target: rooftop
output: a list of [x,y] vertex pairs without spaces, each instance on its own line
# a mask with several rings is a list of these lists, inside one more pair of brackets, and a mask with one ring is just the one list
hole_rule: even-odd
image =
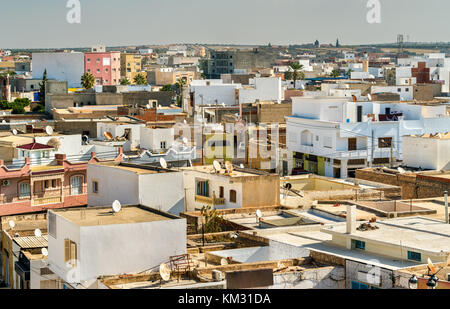
[[128,171],[135,173],[139,175],[144,174],[151,174],[166,173],[175,172],[174,170],[162,168],[154,165],[134,164],[130,163],[118,162],[106,162],[104,163],[97,163],[94,165],[99,165],[109,167],[120,169]]
[[53,210],[51,211],[71,222],[80,226],[114,225],[119,224],[139,223],[161,221],[176,219],[179,217],[166,213],[144,206],[139,205],[137,206],[122,206],[122,209],[117,213],[113,213],[111,206],[99,207],[93,207],[74,209],[68,209]]
[[228,173],[226,169],[223,168],[218,172],[217,173],[213,165],[204,165],[202,166],[193,166],[185,168],[182,169],[187,170],[195,171],[207,174],[212,174],[229,177],[235,178],[242,177],[247,177],[264,176],[275,175],[269,173],[257,170],[245,168],[237,168],[233,166],[233,169],[231,173]]
[[[450,225],[440,221],[422,217],[406,217],[408,218],[392,219],[383,221],[379,221],[370,224],[378,227],[378,229],[362,231],[357,230],[351,234],[354,237],[359,237],[368,240],[397,246],[400,245],[405,248],[413,248],[434,253],[446,253],[450,252]],[[325,228],[321,231],[331,234],[346,234],[346,225],[336,225]]]

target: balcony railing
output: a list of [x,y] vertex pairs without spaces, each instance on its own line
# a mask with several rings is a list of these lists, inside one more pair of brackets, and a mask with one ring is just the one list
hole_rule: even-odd
[[217,198],[207,197],[203,196],[195,195],[195,202],[202,203],[208,205],[224,205],[225,203],[225,198]]
[[63,197],[74,196],[80,196],[85,195],[87,191],[87,187],[84,185],[81,190],[81,193],[77,194],[76,190],[72,192],[72,189],[67,187],[61,190],[61,188],[48,189],[44,191],[34,191],[32,197],[32,198],[28,195],[10,194],[6,195],[4,194],[0,194],[0,205],[4,204],[17,203],[21,203],[26,202],[31,200],[31,205],[35,206],[48,204],[61,203],[63,202]]

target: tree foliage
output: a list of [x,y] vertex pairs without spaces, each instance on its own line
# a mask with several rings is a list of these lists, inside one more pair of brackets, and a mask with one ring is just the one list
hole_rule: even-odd
[[135,84],[140,85],[146,85],[147,83],[147,81],[143,74],[140,73],[136,75],[133,80]]
[[201,215],[203,216],[204,220],[203,224],[204,232],[207,233],[215,233],[222,232],[222,225],[224,221],[225,220],[221,217],[223,216],[218,215],[216,209],[211,209],[211,206],[203,206],[201,209]]
[[95,78],[91,73],[87,72],[81,76],[81,82],[82,86],[86,89],[92,89],[95,83]]
[[131,85],[130,79],[129,81],[127,78],[123,78],[120,82],[121,85]]

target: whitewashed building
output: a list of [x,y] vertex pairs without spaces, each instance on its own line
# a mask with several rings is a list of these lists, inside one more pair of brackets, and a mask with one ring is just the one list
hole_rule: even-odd
[[284,90],[282,86],[281,79],[280,77],[268,77],[260,78],[256,77],[256,78],[250,80],[250,85],[239,89],[239,103],[255,103],[257,100],[262,101],[277,101],[279,104],[284,98]]
[[418,136],[411,135],[403,137],[403,164],[409,167],[436,170],[442,170],[446,171],[450,170],[450,133],[444,134],[440,133],[438,134],[426,134]]

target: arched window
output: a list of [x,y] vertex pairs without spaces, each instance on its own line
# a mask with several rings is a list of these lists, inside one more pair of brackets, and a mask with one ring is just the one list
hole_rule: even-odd
[[230,202],[232,203],[236,203],[236,191],[234,190],[230,190]]
[[307,146],[313,146],[313,134],[308,130],[303,130],[301,134],[301,144]]

